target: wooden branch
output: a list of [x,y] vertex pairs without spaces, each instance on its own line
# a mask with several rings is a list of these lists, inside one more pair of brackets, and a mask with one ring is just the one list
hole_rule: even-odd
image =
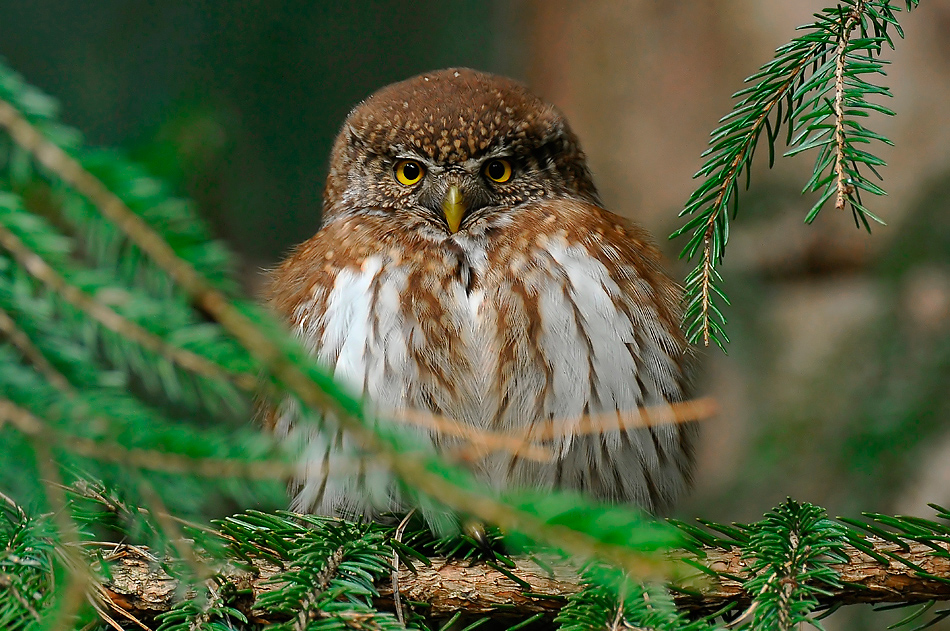
[[[531,587],[526,588],[499,571],[482,563],[472,564],[449,559],[433,558],[429,567],[417,564],[415,573],[400,567],[398,586],[403,602],[425,602],[431,616],[449,616],[460,610],[473,615],[508,613],[512,615],[525,616],[537,613],[557,613],[570,595],[581,590],[575,569],[562,565],[549,567],[550,571],[527,559],[515,559],[516,567],[507,570]],[[381,596],[376,605],[385,609],[392,598],[392,585],[388,582],[379,586]]]
[[[872,546],[875,554],[891,559],[886,565],[854,547],[846,546],[843,552],[850,558],[848,563],[831,565],[839,574],[843,588],[834,591],[824,602],[846,604],[897,602],[921,602],[950,599],[950,546],[946,543],[934,543],[943,553],[924,543],[906,543],[909,549],[905,550],[898,544],[878,537],[869,537],[865,540]],[[676,596],[677,604],[688,609],[713,610],[732,600],[744,604],[750,602],[750,596],[743,591],[740,581],[725,579],[722,575],[746,577],[748,563],[735,552],[706,548],[705,565],[720,574],[720,580],[704,589],[698,595],[684,594]],[[914,565],[928,575],[943,577],[942,581],[922,577]]]
[[[398,585],[403,602],[425,603],[429,614],[436,617],[450,615],[460,610],[473,614],[503,614],[524,616],[539,613],[557,613],[567,597],[580,589],[577,576],[571,568],[559,565],[549,572],[530,560],[520,558],[510,572],[530,586],[526,589],[505,574],[485,565],[433,557],[429,567],[418,564],[415,573],[403,567],[399,570]],[[852,546],[844,549],[851,562],[832,566],[840,573],[843,588],[834,591],[825,604],[844,603],[918,602],[950,599],[950,545],[937,543],[943,552],[921,543],[909,543],[906,552],[897,544],[871,536],[868,540],[876,553],[892,560],[885,565]],[[178,582],[163,571],[156,560],[143,548],[122,545],[106,557],[112,577],[104,592],[114,607],[132,616],[148,618],[167,610],[177,602],[195,595],[180,592]],[[751,599],[737,580],[722,577],[717,581],[708,581],[692,593],[676,595],[676,603],[683,608],[699,612],[712,611],[730,602],[744,605]],[[226,565],[221,570],[221,580],[250,595],[234,605],[254,619],[262,620],[252,608],[253,600],[262,593],[277,588],[270,581],[279,570],[275,565],[260,563],[253,572]],[[748,562],[736,552],[707,547],[703,563],[720,574],[741,578],[747,575]],[[376,604],[383,609],[392,608],[392,585],[387,580],[379,585],[380,597]],[[943,577],[943,581],[922,577],[914,566],[932,576]]]

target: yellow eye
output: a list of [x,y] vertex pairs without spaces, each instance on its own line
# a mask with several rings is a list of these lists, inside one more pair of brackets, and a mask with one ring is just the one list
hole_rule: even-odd
[[507,160],[503,159],[493,159],[488,161],[484,168],[484,174],[491,180],[497,183],[504,183],[511,179],[512,173],[511,163]]
[[406,186],[410,186],[415,184],[420,181],[425,173],[425,169],[421,163],[415,160],[410,160],[400,160],[395,166],[394,170],[396,179],[402,184]]

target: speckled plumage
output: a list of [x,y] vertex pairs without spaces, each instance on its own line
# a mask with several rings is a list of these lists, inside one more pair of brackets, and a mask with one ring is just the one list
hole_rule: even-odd
[[[423,75],[383,88],[352,111],[334,145],[324,200],[324,227],[300,246],[272,273],[268,300],[340,380],[367,396],[381,412],[406,409],[430,412],[477,428],[517,434],[553,420],[571,425],[585,415],[665,405],[683,399],[686,345],[678,327],[678,289],[659,267],[659,255],[645,231],[602,209],[577,140],[558,111],[512,80],[464,69],[451,69]],[[556,457],[542,463],[498,451],[468,464],[496,487],[575,488],[608,501],[636,503],[652,511],[666,511],[688,483],[693,429],[679,424],[558,438],[546,442]],[[370,483],[381,473],[365,462],[346,473],[344,436],[335,444],[314,433],[311,469],[298,481],[295,509],[353,516],[401,506],[395,489]],[[441,208],[453,186],[467,209],[455,233]],[[393,176],[400,161],[409,159],[424,167],[424,177],[409,187]],[[295,422],[292,405],[270,412],[269,421],[278,432],[288,433]],[[500,159],[513,166],[509,181],[496,182],[487,175],[487,162]],[[440,450],[457,443],[436,432],[419,432],[420,441]]]

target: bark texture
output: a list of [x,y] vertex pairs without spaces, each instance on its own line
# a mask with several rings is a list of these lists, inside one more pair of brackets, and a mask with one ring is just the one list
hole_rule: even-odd
[[[471,614],[507,613],[512,615],[555,614],[563,605],[566,598],[581,588],[573,568],[559,566],[547,570],[530,560],[518,560],[509,572],[523,584],[487,565],[433,557],[430,566],[417,565],[414,572],[402,567],[399,572],[398,585],[402,603],[426,603],[431,616],[446,616],[461,610]],[[875,552],[891,560],[886,565],[856,548],[845,548],[851,562],[835,565],[844,587],[833,592],[827,601],[844,604],[892,602],[915,602],[950,599],[950,545],[942,544],[939,551],[928,545],[913,542],[905,551],[897,544],[877,538],[868,538]],[[178,582],[162,570],[157,561],[142,548],[127,546],[118,549],[108,557],[112,579],[106,586],[105,592],[114,607],[134,616],[147,618],[164,611],[189,594],[179,591]],[[743,605],[751,600],[739,580],[748,576],[748,562],[736,551],[707,548],[704,564],[721,575],[719,579],[707,582],[693,593],[677,595],[678,604],[690,610],[707,611],[717,609],[730,600]],[[256,596],[276,587],[268,582],[278,570],[275,566],[261,564],[256,573],[225,566],[221,572],[225,581]],[[392,586],[388,581],[379,585],[379,607],[392,608]],[[253,599],[249,596],[234,605],[253,618],[260,619],[252,607]],[[938,581],[926,575],[943,578]]]

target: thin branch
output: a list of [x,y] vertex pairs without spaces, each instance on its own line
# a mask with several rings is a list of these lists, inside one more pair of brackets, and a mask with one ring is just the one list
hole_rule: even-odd
[[[710,293],[712,285],[711,276],[714,265],[711,244],[711,233],[708,228],[703,240],[703,258],[701,299],[703,319],[703,342],[705,347],[710,346],[710,334],[709,313],[711,301]],[[710,229],[715,218],[712,217],[710,223]]]
[[18,327],[16,323],[5,310],[0,309],[0,330],[27,361],[43,376],[45,380],[59,390],[66,392],[73,392],[73,387],[66,377],[53,366],[40,349],[35,346],[29,336]]
[[[401,596],[398,578],[399,578],[400,558],[397,550],[394,547],[393,552],[391,578],[391,584],[393,596],[395,613],[400,624],[405,625],[405,612],[401,600]],[[412,509],[405,516],[395,530],[393,537],[394,541],[398,543],[402,543],[402,538],[405,530],[411,518],[415,513],[417,509]]]
[[846,141],[844,125],[844,101],[845,85],[846,53],[852,31],[860,19],[865,3],[859,0],[848,15],[843,24],[836,52],[834,113],[836,118],[835,123],[835,136],[836,158],[835,170],[837,186],[835,208],[842,211],[845,207],[847,201],[854,189],[848,180],[846,169]]
[[49,444],[34,435],[29,437],[32,444],[36,464],[41,476],[46,497],[52,509],[53,521],[56,526],[59,540],[54,547],[57,555],[66,568],[64,579],[65,585],[55,590],[58,600],[53,619],[47,623],[49,629],[67,628],[68,623],[77,613],[86,599],[95,602],[99,595],[97,588],[98,581],[81,555],[79,545],[80,535],[70,512],[61,480],[59,468],[52,455]]
[[344,559],[345,548],[341,545],[332,554],[327,557],[325,564],[313,582],[313,587],[300,603],[294,623],[294,630],[299,631],[306,631],[311,616],[321,616],[319,603],[331,580]]
[[381,416],[409,426],[435,431],[442,435],[463,439],[467,444],[453,451],[453,456],[461,460],[474,461],[492,452],[499,451],[517,453],[524,459],[542,462],[553,459],[553,453],[548,449],[540,445],[528,444],[524,433],[519,434],[486,430],[446,417],[421,410],[398,410]]
[[453,419],[421,410],[399,410],[383,416],[404,424],[434,431],[466,440],[472,448],[463,455],[472,460],[492,451],[504,451],[517,454],[521,458],[542,462],[551,460],[554,456],[549,449],[534,442],[588,435],[600,435],[614,431],[626,431],[669,424],[680,424],[709,419],[718,413],[718,405],[714,399],[707,397],[692,400],[652,406],[645,406],[629,411],[584,415],[574,418],[559,418],[534,425],[524,431],[496,432],[472,426]]
[[626,431],[631,429],[653,427],[670,424],[681,424],[709,419],[717,414],[718,406],[715,400],[709,397],[660,405],[640,407],[636,410],[584,415],[576,419],[555,419],[534,428],[529,433],[530,438],[536,440],[546,440],[581,435],[597,435],[612,431]]

